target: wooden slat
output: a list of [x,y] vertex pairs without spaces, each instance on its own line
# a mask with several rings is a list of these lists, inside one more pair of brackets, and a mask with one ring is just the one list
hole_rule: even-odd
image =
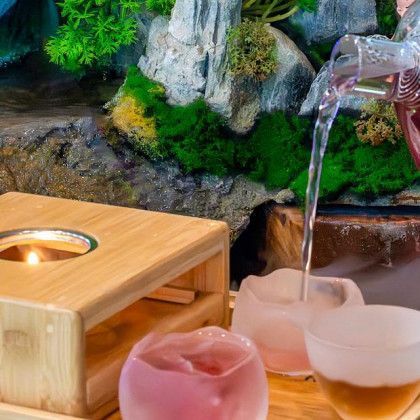
[[192,289],[188,289],[180,287],[174,286],[165,286],[159,288],[155,291],[148,295],[147,298],[157,300],[168,302],[184,304],[188,304],[192,303],[195,299],[196,295],[196,290]]
[[0,420],[84,420],[80,417],[74,417],[70,416],[62,415],[55,413],[28,408],[2,403],[0,403]]

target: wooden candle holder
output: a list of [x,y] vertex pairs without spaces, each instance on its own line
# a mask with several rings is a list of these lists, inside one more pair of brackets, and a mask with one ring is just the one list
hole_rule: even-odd
[[191,330],[206,325],[228,325],[228,273],[229,235],[226,223],[188,217],[18,193],[8,193],[0,196],[0,231],[27,228],[60,228],[86,233],[97,240],[98,248],[78,257],[35,264],[0,259],[0,419],[67,419],[72,418],[101,419],[117,407],[118,380],[121,368],[133,344],[150,331],[166,332]]

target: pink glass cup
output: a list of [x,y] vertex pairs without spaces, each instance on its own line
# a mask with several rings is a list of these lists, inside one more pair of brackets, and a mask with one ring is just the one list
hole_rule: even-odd
[[257,420],[266,418],[268,411],[268,390],[267,381],[262,362],[255,347],[250,340],[217,327],[206,327],[190,333],[150,334],[134,346],[123,368],[120,379],[119,396],[121,413],[124,420]]
[[291,376],[308,374],[312,372],[306,350],[303,330],[315,315],[326,310],[341,306],[363,305],[364,301],[360,290],[351,279],[310,276],[308,302],[299,301],[302,272],[298,270],[286,269],[278,269],[265,277],[249,276],[242,283],[236,299],[232,320],[232,331],[252,339],[256,345],[263,360],[266,370]]

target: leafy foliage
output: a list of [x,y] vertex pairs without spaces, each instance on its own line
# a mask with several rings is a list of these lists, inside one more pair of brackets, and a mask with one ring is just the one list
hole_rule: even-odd
[[380,34],[385,35],[391,37],[395,30],[398,23],[396,8],[396,0],[376,0],[376,8],[378,24]]
[[276,41],[274,37],[263,23],[245,19],[241,24],[230,30],[227,40],[228,44],[228,54],[230,70],[233,75],[249,77],[260,81],[265,79],[275,72],[278,65],[276,54]]
[[139,10],[140,4],[138,0],[64,0],[57,4],[62,8],[61,15],[66,22],[58,28],[56,35],[50,38],[45,47],[51,61],[70,71],[79,72],[88,67],[95,65],[102,66],[122,46],[131,44],[136,40],[137,26],[133,14]]
[[374,146],[381,144],[386,141],[388,141],[394,144],[403,138],[403,133],[397,117],[393,105],[387,102],[371,100],[362,107],[362,113],[359,120],[355,123],[356,133],[360,141],[364,143],[369,143]]
[[270,23],[284,20],[296,13],[300,9],[312,12],[316,11],[317,4],[317,0],[244,0],[242,7],[242,15],[248,17],[259,20],[265,23]]
[[146,5],[147,9],[151,10],[161,15],[170,15],[174,5],[175,5],[175,0],[146,0]]

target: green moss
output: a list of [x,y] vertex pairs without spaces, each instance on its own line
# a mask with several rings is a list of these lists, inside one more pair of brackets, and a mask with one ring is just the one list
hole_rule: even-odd
[[151,10],[161,15],[170,15],[174,5],[175,5],[175,0],[146,0],[146,5],[147,9]]
[[[165,101],[164,89],[140,74],[136,68],[131,68],[123,88],[123,93],[134,98],[146,117],[154,117],[158,142],[164,158],[176,158],[185,172],[199,172],[204,171],[219,175],[233,173],[244,173],[253,179],[265,183],[268,188],[292,188],[302,201],[305,195],[312,136],[312,124],[307,119],[295,116],[288,116],[280,111],[261,117],[255,128],[249,135],[240,138],[228,130],[223,119],[217,114],[210,110],[202,99],[186,106],[170,106]],[[335,198],[344,191],[350,191],[365,197],[370,198],[399,191],[420,179],[420,172],[416,171],[405,142],[401,141],[394,144],[388,141],[375,147],[361,143],[357,137],[354,125],[356,119],[346,116],[339,116],[333,126],[325,158],[320,193],[321,201]]]
[[234,170],[235,164],[236,145],[234,136],[227,132],[224,126],[224,122],[220,115],[210,110],[203,100],[199,100],[187,106],[171,106],[166,103],[163,88],[140,74],[136,68],[130,68],[123,89],[124,93],[128,94],[135,98],[145,111],[145,115],[155,116],[157,136],[165,157],[176,158],[187,172],[200,171],[207,171],[218,175],[222,175]]
[[278,66],[278,61],[276,55],[276,41],[273,35],[263,23],[246,19],[236,27],[230,30],[227,38],[228,46],[228,54],[230,71],[234,75],[248,77],[260,81],[265,79],[275,72]]
[[292,180],[308,165],[309,159],[309,149],[305,143],[307,136],[309,126],[309,122],[305,119],[299,118],[296,116],[287,117],[283,112],[277,112],[262,117],[250,139],[248,148],[240,155],[245,158],[245,166],[251,170],[250,175],[256,180],[265,182],[268,188],[287,188]]
[[378,24],[378,32],[383,35],[392,36],[395,30],[398,23],[396,8],[396,0],[376,0],[376,8]]
[[[411,185],[420,178],[420,173],[416,170],[405,142],[392,143],[386,142],[376,147],[372,147],[359,141],[355,132],[353,117],[339,116],[335,122],[331,131],[328,147],[324,161],[320,190],[320,201],[335,198],[345,189],[366,198],[374,198],[379,195],[395,193]],[[307,175],[308,170],[304,170],[296,179],[291,186],[299,198],[303,199],[306,191]]]
[[298,0],[298,5],[300,9],[306,11],[311,12],[315,12],[317,9],[317,0]]

